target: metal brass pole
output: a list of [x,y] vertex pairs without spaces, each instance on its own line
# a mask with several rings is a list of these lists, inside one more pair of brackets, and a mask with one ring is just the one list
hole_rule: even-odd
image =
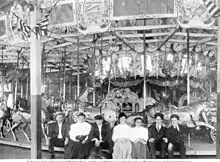
[[189,48],[189,29],[185,30],[187,31],[187,103],[189,106],[190,102],[190,76],[189,72],[190,70],[189,59],[190,55],[189,57],[190,53]]
[[1,87],[2,91],[2,103],[4,100],[4,75],[3,77],[4,71],[3,60],[4,56],[3,58],[4,53],[3,49],[4,51],[4,47],[2,45],[2,67],[1,72],[2,70],[1,74],[2,76],[1,80],[2,78],[2,85],[1,83],[2,89]]

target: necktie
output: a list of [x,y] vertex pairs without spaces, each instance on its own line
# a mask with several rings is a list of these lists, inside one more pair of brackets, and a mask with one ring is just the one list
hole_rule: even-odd
[[159,126],[157,126],[157,131],[159,131]]

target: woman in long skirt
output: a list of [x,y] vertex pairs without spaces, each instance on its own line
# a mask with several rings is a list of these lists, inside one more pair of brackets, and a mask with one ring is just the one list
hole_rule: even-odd
[[120,112],[119,117],[120,124],[114,127],[113,132],[112,139],[114,143],[113,154],[113,159],[131,159],[132,148],[131,137],[131,127],[127,124],[126,123],[126,118],[127,118],[125,114]]
[[132,140],[133,144],[132,151],[132,158],[135,159],[148,159],[150,156],[149,150],[147,145],[148,135],[148,129],[144,127],[143,126],[143,119],[140,117],[138,117],[134,119],[134,122],[135,126],[136,127],[132,128]]

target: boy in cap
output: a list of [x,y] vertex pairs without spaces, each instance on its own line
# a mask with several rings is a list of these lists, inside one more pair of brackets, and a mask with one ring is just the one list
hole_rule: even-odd
[[170,118],[172,125],[172,126],[167,129],[167,133],[168,143],[168,158],[172,159],[173,157],[173,151],[179,151],[180,153],[180,157],[181,159],[185,158],[186,149],[184,143],[183,138],[183,134],[186,133],[187,129],[181,125],[179,123],[179,116],[176,114],[172,114],[170,117]]
[[162,124],[162,122],[164,118],[163,114],[159,113],[156,113],[154,116],[155,121],[149,128],[149,138],[148,142],[150,154],[151,154],[151,158],[155,159],[156,157],[156,150],[159,150],[160,152],[160,158],[162,159],[164,158],[167,146],[167,143],[168,141],[166,137],[166,129]]
[[65,147],[63,146],[67,145],[68,141],[69,125],[68,124],[64,122],[64,118],[65,114],[64,112],[57,112],[55,115],[56,122],[52,123],[51,122],[48,126],[48,134],[47,143],[51,157],[49,158],[53,159],[55,158],[54,151],[54,146],[61,147]]

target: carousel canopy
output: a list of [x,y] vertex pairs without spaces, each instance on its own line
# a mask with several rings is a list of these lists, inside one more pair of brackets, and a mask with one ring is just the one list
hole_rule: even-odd
[[[157,0],[135,1],[114,0],[88,1],[83,5],[83,0],[76,1],[64,0],[57,1],[52,0],[40,0],[33,4],[41,7],[42,14],[40,24],[40,31],[45,34],[40,34],[40,38],[43,46],[42,50],[43,60],[47,73],[59,71],[63,66],[68,71],[72,71],[73,75],[77,73],[77,63],[79,63],[80,73],[92,72],[95,68],[95,76],[102,79],[109,77],[121,77],[143,75],[143,50],[145,45],[147,48],[147,55],[146,59],[148,74],[153,77],[157,76],[164,77],[167,75],[174,76],[182,76],[186,71],[186,50],[187,36],[186,29],[189,28],[190,50],[190,65],[192,70],[191,75],[195,74],[201,77],[206,74],[202,73],[216,67],[217,29],[214,13],[210,13],[205,3],[201,0],[194,0],[194,3],[188,0]],[[22,28],[29,25],[29,20],[28,13],[31,0],[27,1],[23,0],[0,0],[0,22],[1,28],[0,37],[1,55],[0,62],[5,64],[12,63],[19,63],[21,69],[21,62],[23,68],[28,68],[30,53],[29,37]],[[192,9],[186,12],[188,6]],[[193,22],[197,24],[200,26],[193,26]],[[45,27],[42,20],[46,20]],[[144,36],[146,39],[144,44]]]

